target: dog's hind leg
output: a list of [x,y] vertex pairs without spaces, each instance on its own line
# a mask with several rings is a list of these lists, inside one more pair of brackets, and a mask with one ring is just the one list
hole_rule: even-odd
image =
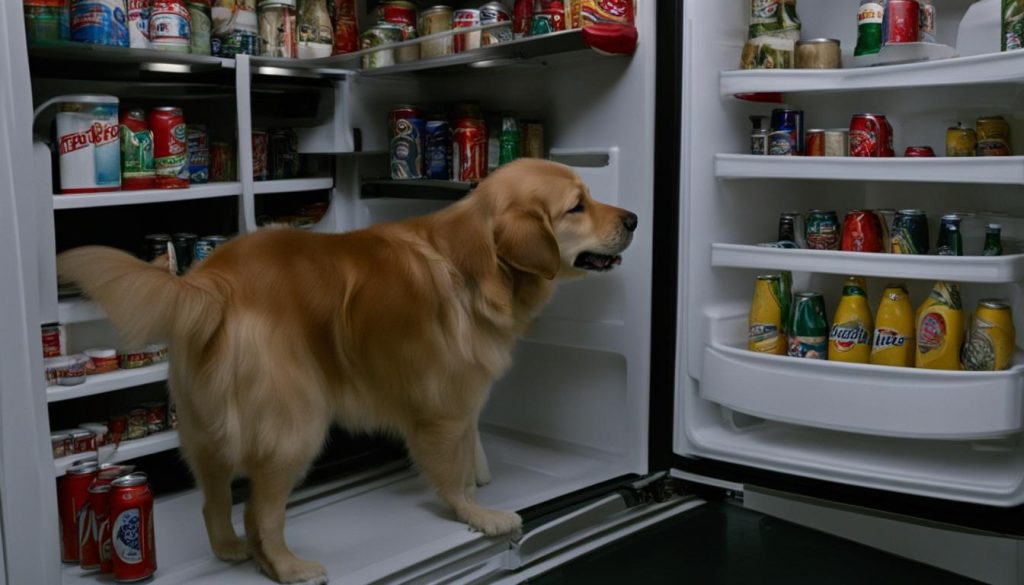
[[182,449],[204,496],[203,515],[212,551],[219,559],[227,561],[237,561],[249,558],[247,543],[237,535],[231,522],[231,482],[233,473],[230,464],[217,455],[215,451],[201,445],[191,449]]

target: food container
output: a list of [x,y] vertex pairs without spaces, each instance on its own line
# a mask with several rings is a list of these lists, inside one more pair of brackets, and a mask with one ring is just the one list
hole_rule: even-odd
[[[360,37],[360,50],[367,50],[402,42],[405,35],[399,26],[386,23],[378,23],[364,32]],[[362,68],[368,69],[385,67],[395,65],[395,50],[389,48],[374,51],[363,55],[361,59]]]
[[147,355],[143,347],[130,350],[122,350],[118,355],[119,367],[122,369],[135,369],[147,366],[150,363]]
[[[439,5],[420,11],[418,22],[418,33],[419,37],[450,31],[452,27],[452,19],[453,9],[449,6]],[[450,34],[442,38],[433,40],[425,40],[420,43],[420,57],[424,59],[453,54],[453,38]]]
[[53,458],[55,459],[74,454],[72,437],[70,429],[61,431],[54,431],[50,433],[52,452]]
[[511,13],[507,7],[501,2],[489,2],[479,7],[481,25],[489,25],[504,22],[508,26],[499,26],[482,31],[482,35],[481,42],[482,46],[486,46],[514,40],[512,25],[512,18]]
[[259,3],[258,19],[261,55],[271,57],[293,58],[297,57],[296,11],[295,0],[264,0]]
[[748,40],[744,46],[741,57],[740,69],[791,69],[794,65],[794,41],[786,38],[764,36]]
[[125,432],[123,436],[123,440],[133,440],[146,437],[149,433],[149,414],[147,410],[143,408],[138,408],[129,412],[127,416],[127,424]]
[[120,138],[118,115],[119,98],[107,95],[65,95],[50,99],[34,109],[34,117],[53,104],[57,105],[56,121],[61,190],[61,194],[76,194],[119,190],[121,185]]
[[83,357],[69,356],[60,356],[62,357],[48,358],[44,360],[44,366],[46,370],[46,379],[49,384],[54,384],[64,386],[72,386],[81,384],[86,381],[87,374],[85,365],[87,360]]
[[168,428],[167,419],[167,405],[163,402],[149,402],[141,405],[141,408],[145,409],[147,414],[147,425],[149,434],[158,433]]
[[73,452],[76,454],[92,452],[97,450],[96,435],[94,432],[83,428],[79,428],[71,431],[73,446]]
[[90,361],[92,366],[92,373],[106,373],[114,371],[118,369],[118,359],[116,350],[111,348],[94,348],[83,351]]
[[111,443],[108,426],[106,424],[99,422],[92,422],[90,423],[84,423],[80,425],[80,428],[93,432],[95,436],[95,445],[97,448]]
[[155,343],[146,346],[143,350],[146,356],[146,358],[150,364],[163,362],[167,360],[168,349],[166,344],[160,343]]
[[110,441],[115,444],[119,443],[124,437],[127,431],[128,426],[127,415],[119,414],[110,417],[108,426],[108,430]]
[[841,68],[841,52],[839,40],[822,38],[796,42],[795,47],[795,65],[797,69],[836,69]]
[[57,357],[65,355],[65,329],[63,325],[55,324],[42,325],[42,334],[43,358]]
[[[378,21],[396,26],[402,31],[401,41],[409,41],[417,38],[417,9],[416,4],[405,0],[388,0],[377,5]],[[415,43],[395,49],[395,60],[400,63],[418,60],[420,56],[420,45]]]

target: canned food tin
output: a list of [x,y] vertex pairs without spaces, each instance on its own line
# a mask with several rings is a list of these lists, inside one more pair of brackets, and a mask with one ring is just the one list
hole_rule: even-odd
[[62,476],[58,480],[58,508],[61,531],[61,558],[64,563],[78,563],[80,559],[79,520],[82,516],[81,512],[88,502],[88,488],[98,473],[98,466],[94,463],[74,465]]
[[78,42],[114,46],[129,47],[129,35],[124,0],[70,0],[70,40]]
[[68,0],[24,0],[23,6],[27,40],[30,45],[38,44],[55,43],[69,38],[68,23]]
[[795,43],[795,68],[800,69],[837,69],[842,67],[841,58],[840,41],[835,39],[812,39]]
[[948,128],[946,136],[946,157],[972,157],[977,155],[977,136],[974,128],[966,128],[962,126]]
[[237,180],[236,163],[237,161],[233,145],[227,142],[213,142],[210,147],[210,182],[216,182],[233,181]]
[[91,348],[83,352],[90,360],[93,368],[93,372],[97,374],[107,373],[118,369],[118,362],[116,350],[109,348]]
[[511,14],[507,7],[500,2],[487,2],[479,7],[481,25],[486,25],[504,22],[509,24],[506,26],[500,26],[482,31],[482,38],[481,42],[482,46],[486,46],[510,41],[514,39],[511,20]]
[[73,447],[73,441],[70,432],[64,431],[55,431],[50,434],[52,454],[54,459],[65,457],[74,454]]
[[476,182],[481,180],[487,175],[487,134],[485,122],[481,119],[465,118],[456,119],[453,134],[453,180],[461,182]]
[[[327,8],[327,3],[334,0],[302,0],[298,5],[296,20],[297,50],[298,57],[302,59],[319,58],[330,56],[334,52],[341,53],[353,52],[358,49],[358,30],[350,31],[347,27],[348,21],[338,22],[346,30],[346,34],[352,33],[351,39],[345,38],[346,51],[339,51],[336,43],[335,28]],[[340,2],[347,5],[351,3],[347,1]],[[353,11],[351,18],[355,16]]]
[[56,119],[61,185],[61,192],[65,194],[84,193],[118,190],[120,186],[120,137],[118,119],[118,97],[102,95],[70,95],[55,98],[58,108]]
[[1013,154],[1010,144],[1010,127],[1006,120],[1001,116],[979,118],[976,123],[977,131],[977,156],[1009,156]]
[[191,19],[190,34],[190,51],[192,54],[211,55],[211,32],[212,28],[211,5],[211,0],[188,0],[188,7]]
[[147,355],[142,348],[136,348],[128,350],[121,350],[118,354],[118,361],[120,369],[138,369],[150,365]]
[[211,53],[216,56],[230,58],[237,54],[260,55],[260,44],[258,30],[258,19],[255,2],[251,0],[217,0],[212,7]]
[[523,158],[545,158],[544,126],[541,122],[533,120],[524,120],[520,122],[520,134],[521,138],[520,155]]
[[137,472],[113,480],[111,484],[109,517],[111,525],[113,573],[115,581],[126,582],[140,581],[153,575],[156,569],[156,564],[153,519],[153,500],[145,473]]
[[295,0],[265,0],[260,2],[258,17],[260,40],[260,54],[264,56],[288,58],[295,58],[297,54],[297,46]]
[[771,36],[762,36],[748,40],[744,45],[741,55],[740,69],[790,69],[794,67],[795,53],[794,41],[790,39]]
[[805,239],[807,248],[815,250],[838,250],[840,245],[840,229],[836,212],[815,209],[808,212],[805,227]]
[[153,134],[148,125],[145,111],[141,108],[129,108],[121,111],[119,118],[119,125],[122,174],[122,190],[133,190],[152,189],[155,184],[155,170]]
[[395,25],[386,23],[378,23],[363,33],[360,37],[360,50],[378,49],[362,56],[361,61],[362,68],[371,69],[391,66],[396,63],[394,49],[384,48],[385,46],[402,42],[404,34],[401,28]]
[[356,6],[355,0],[329,0],[334,8],[334,27],[333,54],[345,54],[357,51],[359,47],[359,30]]
[[150,48],[149,35],[149,30],[152,0],[127,0],[127,17],[129,36],[129,44],[131,48]]
[[451,130],[447,120],[443,119],[433,119],[426,122],[425,154],[426,174],[427,179],[451,180],[452,138]]
[[885,4],[885,14],[883,20],[883,45],[906,43],[915,43],[920,41],[920,5],[918,0],[887,0]]
[[41,330],[43,353],[43,358],[57,357],[65,354],[65,345],[64,341],[65,333],[65,329],[63,325],[57,324],[48,324],[42,326]]
[[856,157],[891,157],[895,156],[893,144],[893,129],[884,115],[868,114],[853,115],[849,135],[850,147],[850,155]]
[[154,136],[154,156],[156,179],[156,187],[166,189],[187,188],[189,184],[187,129],[181,109],[174,107],[158,107],[150,111],[148,121]]
[[845,129],[831,129],[825,131],[825,156],[834,157],[842,157],[849,156],[849,131]]
[[[439,5],[420,11],[418,22],[418,36],[423,37],[434,34],[450,31],[452,27],[453,11],[450,6]],[[454,52],[452,35],[447,35],[442,38],[431,40],[423,40],[420,44],[420,55],[423,59],[452,54]]]
[[253,179],[259,181],[267,180],[269,176],[268,163],[268,155],[269,141],[268,132],[261,130],[253,130],[251,134],[252,148],[252,157]]
[[95,432],[79,428],[71,431],[73,446],[73,450],[75,454],[86,453],[96,451],[97,447],[96,442],[96,437]]
[[[453,11],[453,28],[464,28],[479,27],[481,24],[481,14],[479,9],[471,8],[466,8]],[[469,50],[475,49],[480,47],[482,43],[482,38],[481,31],[477,30],[472,32],[454,35],[454,53],[460,53]]]
[[804,155],[808,156],[821,157],[826,156],[825,133],[826,131],[822,129],[811,129],[806,131],[805,136],[806,151]]
[[922,158],[935,157],[934,150],[929,146],[909,146],[905,152],[905,157],[912,158]]
[[186,53],[190,52],[191,34],[191,16],[184,0],[153,0],[151,11],[149,33],[151,48],[159,50]]
[[876,214],[871,211],[863,210],[854,210],[847,213],[842,230],[841,250],[855,252],[883,252],[883,233],[880,220]]
[[389,143],[391,179],[418,179],[423,177],[424,171],[424,141],[426,126],[419,110],[410,106],[402,106],[394,109],[390,112],[388,122],[390,138]]
[[929,252],[929,240],[927,218],[923,211],[914,209],[906,209],[897,212],[893,221],[890,237],[890,253],[897,254],[906,254],[923,255]]

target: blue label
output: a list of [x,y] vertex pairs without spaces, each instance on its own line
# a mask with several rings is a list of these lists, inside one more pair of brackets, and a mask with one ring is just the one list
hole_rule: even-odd
[[426,127],[426,170],[427,178],[446,180],[450,180],[451,140],[448,122],[443,121],[428,121]]

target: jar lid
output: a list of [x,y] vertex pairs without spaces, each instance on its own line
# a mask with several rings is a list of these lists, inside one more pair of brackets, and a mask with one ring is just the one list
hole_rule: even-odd
[[148,481],[148,477],[146,473],[142,472],[134,472],[118,478],[113,481],[110,485],[117,487],[129,487],[141,485],[145,485]]
[[119,98],[113,95],[93,94],[73,94],[59,97],[59,103],[87,103],[110,104],[119,104]]
[[51,440],[56,439],[65,439],[71,437],[71,431],[52,431],[50,434]]
[[83,460],[74,462],[66,471],[66,475],[85,475],[97,472],[98,470],[98,466],[95,460]]
[[95,436],[95,432],[84,428],[73,429],[71,433],[73,438],[85,437],[90,436]]
[[59,357],[44,358],[44,367],[48,369],[61,368],[66,368],[75,364],[76,360],[70,356],[57,356]]
[[798,41],[796,43],[797,46],[807,45],[824,44],[834,44],[838,46],[840,45],[840,41],[838,39],[820,38],[811,39]]

